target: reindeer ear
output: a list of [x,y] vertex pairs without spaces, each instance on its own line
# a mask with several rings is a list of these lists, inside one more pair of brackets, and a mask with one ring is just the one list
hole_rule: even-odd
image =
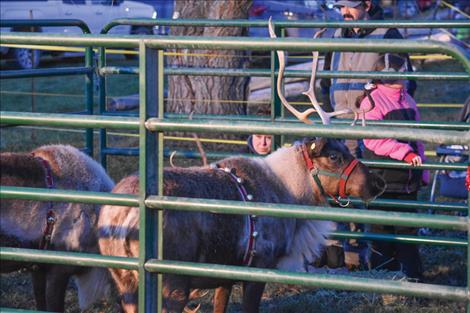
[[306,144],[307,151],[309,152],[310,157],[318,157],[326,143],[326,139],[322,138],[316,138],[316,139],[308,141]]

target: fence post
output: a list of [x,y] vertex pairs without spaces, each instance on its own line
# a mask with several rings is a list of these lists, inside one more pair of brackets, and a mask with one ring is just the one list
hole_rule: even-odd
[[[107,170],[107,155],[105,151],[107,144],[107,140],[106,129],[101,128],[99,131],[99,161],[105,170]],[[99,115],[103,115],[106,110],[106,75],[100,74],[98,79],[99,81]],[[101,47],[99,48],[98,63],[98,70],[106,66],[106,48]]]
[[[94,72],[89,72],[91,73],[86,74],[85,78],[86,88],[85,86],[86,106],[86,113],[93,116],[94,104],[93,90],[94,86]],[[93,129],[86,129],[86,149],[88,154],[93,158],[94,148],[93,133]],[[94,68],[94,53],[92,47],[87,47],[85,51],[85,66],[88,68]]]
[[138,303],[140,312],[161,312],[161,274],[157,275],[145,271],[144,266],[149,259],[162,259],[162,211],[153,210],[145,206],[145,199],[150,195],[162,195],[163,133],[155,134],[146,129],[145,123],[147,119],[154,117],[163,117],[163,79],[163,53],[159,50],[147,48],[142,39],[139,49],[139,64],[140,68],[139,85],[140,95],[139,132],[139,170],[140,174],[139,191],[140,224],[139,239],[139,298]]
[[[467,313],[470,313],[470,235],[469,237],[470,231],[470,191],[468,192],[467,205],[468,210],[467,217],[467,238],[468,242],[467,249],[467,309]],[[469,169],[470,169],[470,158],[467,162],[467,165]],[[469,171],[467,168],[467,175],[470,175],[470,170]]]

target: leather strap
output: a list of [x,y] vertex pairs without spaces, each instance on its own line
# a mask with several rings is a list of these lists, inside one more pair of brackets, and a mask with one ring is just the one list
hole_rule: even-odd
[[341,175],[339,185],[339,197],[342,198],[347,198],[346,191],[346,185],[350,175],[355,168],[358,164],[359,162],[358,160],[354,158],[348,165],[344,170],[342,174]]

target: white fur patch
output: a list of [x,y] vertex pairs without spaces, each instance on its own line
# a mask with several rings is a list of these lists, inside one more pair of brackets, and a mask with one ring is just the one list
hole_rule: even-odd
[[327,221],[303,220],[298,220],[296,231],[293,240],[290,252],[285,256],[281,258],[277,265],[278,269],[290,271],[303,272],[305,271],[305,265],[311,263],[320,256],[322,248],[325,244],[326,238],[331,231],[334,230],[334,223]]

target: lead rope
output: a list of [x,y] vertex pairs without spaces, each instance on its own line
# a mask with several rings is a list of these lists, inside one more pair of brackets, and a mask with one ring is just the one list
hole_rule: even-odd
[[[244,253],[243,260],[243,264],[248,267],[251,266],[253,259],[256,254],[256,248],[255,250],[256,243],[256,239],[258,236],[255,226],[256,215],[247,215],[248,235],[249,233],[248,243]],[[217,169],[229,174],[230,178],[234,181],[238,191],[239,191],[241,198],[243,202],[251,201],[253,200],[253,196],[247,192],[243,184],[243,179],[237,176],[234,169],[226,168],[228,167],[222,168],[217,164],[216,165]]]

